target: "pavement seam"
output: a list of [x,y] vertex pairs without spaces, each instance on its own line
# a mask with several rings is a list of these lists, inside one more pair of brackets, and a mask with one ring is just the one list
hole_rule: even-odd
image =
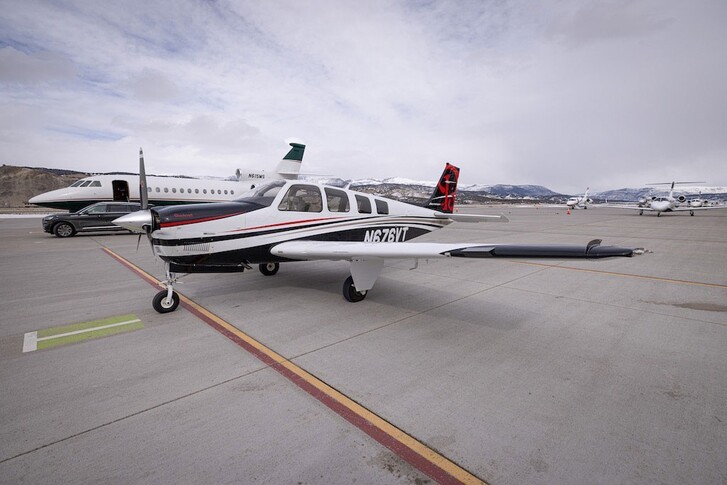
[[15,455],[11,457],[0,460],[0,465],[7,462],[43,449],[72,439],[137,416],[147,412],[155,410],[172,403],[176,402],[226,384],[251,375],[268,368],[270,366],[265,366],[249,372],[226,380],[198,390],[177,397],[127,415],[82,431],[46,444],[37,447],[33,449]]

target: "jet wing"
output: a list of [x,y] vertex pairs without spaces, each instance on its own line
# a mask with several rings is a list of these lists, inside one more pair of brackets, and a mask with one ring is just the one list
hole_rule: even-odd
[[723,206],[717,206],[697,207],[693,207],[682,206],[672,209],[672,211],[693,211],[702,210],[721,209],[725,209],[725,207]]
[[487,215],[471,214],[449,213],[435,212],[434,217],[440,219],[448,219],[457,222],[469,222],[473,223],[484,222],[509,222],[508,218],[503,215]]
[[594,240],[585,245],[529,245],[507,244],[457,243],[418,243],[410,242],[388,243],[358,242],[337,242],[301,240],[285,242],[274,246],[270,250],[273,255],[294,260],[345,260],[349,261],[375,259],[407,259],[453,257],[474,258],[600,258],[620,256],[629,257],[645,253],[643,248],[627,248],[612,246],[600,246],[601,240]]

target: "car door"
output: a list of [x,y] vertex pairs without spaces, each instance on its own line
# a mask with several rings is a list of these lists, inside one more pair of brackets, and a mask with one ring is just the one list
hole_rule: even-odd
[[106,222],[114,219],[108,219],[108,204],[104,203],[99,203],[89,208],[79,219],[78,230],[81,231],[89,231],[102,230],[108,227],[109,222]]

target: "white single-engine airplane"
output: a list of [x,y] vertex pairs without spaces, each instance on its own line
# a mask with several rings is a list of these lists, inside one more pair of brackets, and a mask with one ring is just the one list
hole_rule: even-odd
[[[705,182],[666,182],[662,183],[653,183],[647,185],[670,185],[669,195],[665,196],[655,196],[640,198],[636,206],[628,205],[603,205],[599,207],[605,207],[625,209],[638,210],[640,215],[643,215],[644,211],[652,212],[656,212],[658,218],[663,212],[689,212],[690,216],[694,216],[694,210],[706,210],[717,209],[721,208],[708,206],[701,201],[697,204],[687,200],[684,195],[680,195],[675,198],[673,194],[675,185],[682,184],[704,184]],[[686,202],[686,206],[679,206]]]
[[587,188],[585,192],[582,196],[574,196],[569,198],[566,203],[569,209],[587,209],[589,204],[590,204],[594,201],[588,197],[589,188]]
[[[113,222],[127,229],[148,235],[154,254],[165,262],[166,287],[153,298],[153,307],[160,313],[172,312],[179,305],[179,297],[173,289],[179,274],[241,272],[257,264],[264,275],[277,274],[279,263],[306,260],[346,260],[350,262],[350,275],[343,284],[343,296],[350,302],[362,301],[377,279],[387,258],[408,259],[448,257],[471,258],[599,258],[642,254],[645,250],[600,245],[601,241],[596,239],[583,246],[565,245],[529,245],[470,243],[411,243],[412,239],[455,222],[508,222],[504,216],[458,214],[453,212],[459,169],[448,163],[428,203],[419,206],[344,189],[300,181],[273,181],[260,185],[232,202],[147,208],[147,201],[142,199],[143,210],[120,217]],[[146,194],[143,157],[140,153],[140,194]]]

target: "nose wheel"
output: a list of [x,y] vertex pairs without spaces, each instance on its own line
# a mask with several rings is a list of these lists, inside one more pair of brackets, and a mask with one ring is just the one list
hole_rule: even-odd
[[170,271],[170,265],[167,261],[165,264],[166,279],[163,283],[166,288],[156,294],[152,301],[152,305],[155,310],[160,313],[169,313],[174,311],[179,306],[180,300],[179,295],[174,291],[173,286],[178,280],[177,274]]
[[180,300],[179,296],[176,292],[172,291],[170,297],[168,294],[168,290],[163,290],[158,293],[155,296],[152,303],[153,307],[157,312],[162,313],[166,313],[173,312],[178,307]]

